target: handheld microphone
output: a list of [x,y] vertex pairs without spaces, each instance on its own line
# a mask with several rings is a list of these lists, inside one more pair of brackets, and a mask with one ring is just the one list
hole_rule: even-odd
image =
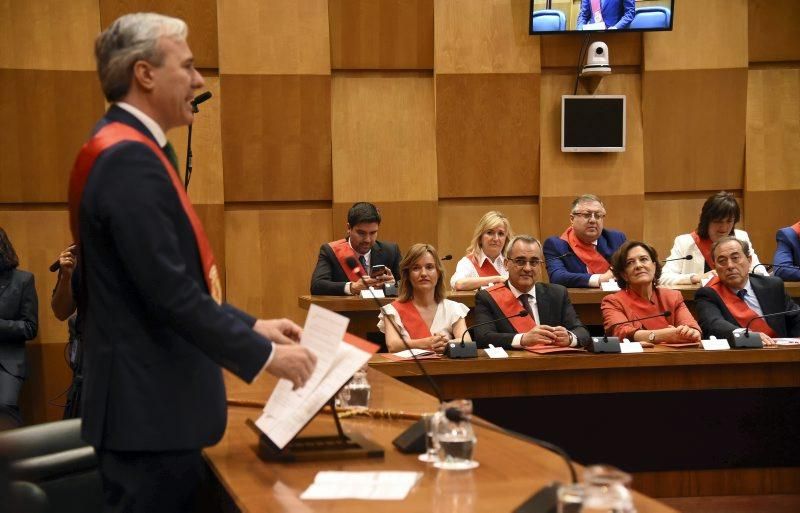
[[212,94],[209,90],[197,96],[190,102],[192,106],[193,113],[198,113],[199,111],[197,106],[201,104],[206,101],[212,97]]
[[55,272],[59,270],[60,268],[60,259],[58,259],[53,263],[48,268],[50,272]]
[[790,310],[757,316],[753,318],[746,324],[744,333],[732,333],[729,339],[732,347],[737,348],[763,348],[763,343],[761,337],[761,332],[749,331],[751,324],[757,319],[762,319],[786,315],[795,315],[800,313],[800,310]]
[[452,260],[453,256],[450,254],[448,254],[440,258],[441,261],[447,261]]
[[786,268],[800,270],[800,266],[785,264],[764,263],[760,263],[754,267],[751,271],[751,273],[755,273],[756,269],[760,266],[763,266],[767,272],[771,271],[774,268]]
[[447,356],[451,358],[472,358],[477,357],[477,345],[476,341],[465,341],[466,333],[476,327],[495,323],[496,321],[518,317],[524,317],[528,315],[527,310],[523,310],[518,313],[512,315],[486,321],[470,326],[462,335],[460,343],[450,342],[446,348]]
[[690,254],[685,256],[662,260],[661,262],[662,264],[664,263],[681,260],[686,260],[688,261],[693,260],[693,255]]
[[669,318],[672,314],[670,310],[666,310],[657,314],[633,319],[627,320],[612,324],[609,328],[605,330],[603,337],[592,337],[592,341],[589,346],[589,350],[594,353],[620,353],[621,351],[619,337],[608,337],[607,332],[613,332],[613,328],[624,324],[631,323],[654,318],[661,317]]

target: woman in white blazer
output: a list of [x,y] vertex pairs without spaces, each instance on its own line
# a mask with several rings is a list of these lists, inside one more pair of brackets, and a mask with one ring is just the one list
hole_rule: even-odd
[[[700,284],[702,280],[715,274],[710,255],[711,245],[721,237],[730,235],[751,244],[752,264],[751,271],[760,264],[747,232],[733,228],[741,216],[740,208],[732,193],[722,191],[708,198],[702,208],[697,229],[690,233],[680,235],[676,237],[670,254],[663,268],[660,282],[661,286]],[[768,275],[763,265],[756,270],[757,274]],[[690,255],[691,259],[682,259]]]

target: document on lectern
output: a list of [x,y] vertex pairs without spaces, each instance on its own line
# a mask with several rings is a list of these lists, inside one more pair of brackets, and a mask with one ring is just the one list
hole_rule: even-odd
[[279,449],[283,449],[351,377],[359,369],[365,365],[378,346],[345,332],[350,320],[346,317],[316,305],[311,305],[307,316],[300,343],[311,350],[317,358],[317,367],[303,388],[292,390],[292,383],[284,378],[279,381],[265,406],[262,414],[255,424]]

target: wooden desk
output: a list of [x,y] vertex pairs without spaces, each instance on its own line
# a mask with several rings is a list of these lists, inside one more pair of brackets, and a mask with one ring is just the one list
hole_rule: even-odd
[[[224,489],[238,508],[244,512],[371,512],[379,508],[383,512],[427,511],[461,513],[512,511],[535,491],[553,480],[566,480],[569,476],[562,460],[553,454],[530,444],[481,428],[475,429],[478,440],[474,458],[482,464],[475,470],[464,472],[443,472],[418,461],[415,456],[399,453],[391,444],[391,440],[410,425],[410,421],[368,419],[364,418],[343,420],[345,430],[358,430],[382,445],[387,453],[385,459],[289,464],[270,464],[260,461],[255,453],[256,435],[243,424],[246,418],[255,418],[261,411],[253,408],[230,407],[226,434],[219,444],[204,451],[204,456]],[[320,470],[415,470],[425,473],[405,501],[301,501],[299,497]],[[437,403],[433,398],[376,371],[370,369],[369,376],[373,394],[370,406],[418,413],[434,409]],[[637,493],[634,500],[640,513],[666,513],[676,511]],[[316,432],[334,430],[330,416],[321,415],[307,429]],[[236,398],[264,401],[270,387],[270,379],[261,378],[265,387],[247,392],[248,396]]]
[[[298,298],[298,305],[302,308],[307,310],[312,303],[340,313],[351,319],[350,332],[357,335],[363,336],[368,332],[377,332],[378,310],[373,299],[364,299],[354,296],[321,296],[303,295]],[[599,304],[604,296],[611,293],[596,289],[569,289],[569,295],[576,312],[584,324],[603,325]],[[448,298],[462,303],[473,309],[475,302],[475,291],[467,292],[449,292]],[[694,296],[697,286],[676,286],[672,288],[681,292],[689,308],[693,311]],[[800,282],[786,282],[785,286],[789,295],[797,300],[800,296]],[[379,299],[383,305],[392,302],[394,298]]]

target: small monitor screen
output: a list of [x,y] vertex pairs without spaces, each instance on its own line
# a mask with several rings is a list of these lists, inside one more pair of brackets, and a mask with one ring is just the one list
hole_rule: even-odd
[[625,120],[626,111],[624,95],[589,96],[577,96],[563,95],[562,100],[562,133],[561,144],[563,152],[621,152],[625,150],[626,125]]
[[582,32],[647,31],[670,31],[673,26],[674,0],[530,0],[529,33],[533,35]]

